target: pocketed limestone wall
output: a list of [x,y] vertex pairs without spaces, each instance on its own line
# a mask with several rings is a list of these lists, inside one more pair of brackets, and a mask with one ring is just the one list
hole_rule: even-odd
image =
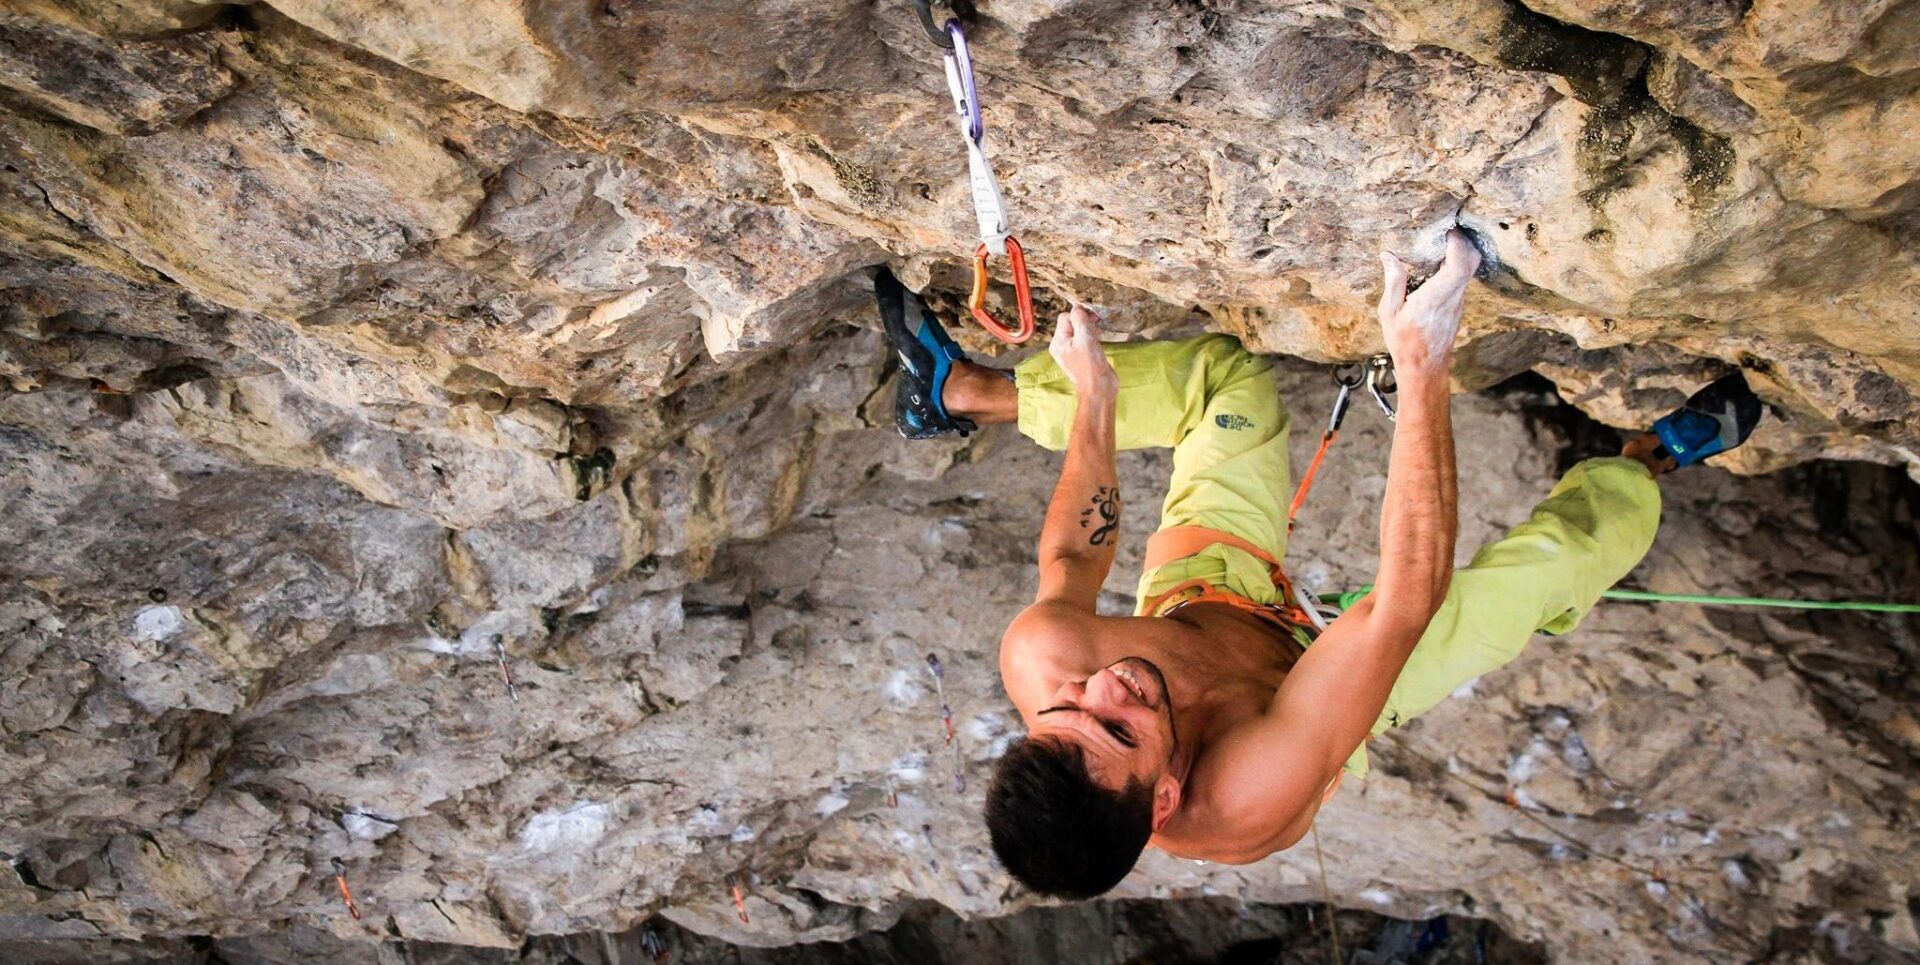
[[[31,940],[249,935],[297,926],[346,937],[518,948],[529,936],[622,930],[658,911],[700,933],[766,945],[882,929],[921,900],[976,918],[1025,907],[989,858],[975,814],[988,762],[1018,726],[993,674],[998,632],[1030,593],[1032,542],[1055,463],[1009,431],[912,446],[891,434],[887,356],[874,331],[867,267],[887,262],[950,316],[964,296],[972,230],[962,156],[936,54],[905,3],[135,2],[7,0],[0,8],[0,667],[1,932]],[[1640,426],[1717,372],[1739,365],[1772,408],[1768,424],[1727,466],[1674,481],[1663,537],[1634,581],[1655,589],[1911,599],[1916,577],[1912,484],[1920,425],[1920,220],[1920,4],[1897,2],[1000,2],[968,11],[989,137],[1045,319],[1073,299],[1100,304],[1123,336],[1222,330],[1289,362],[1282,383],[1307,438],[1331,397],[1318,364],[1376,350],[1377,249],[1429,260],[1446,225],[1469,225],[1497,258],[1469,299],[1458,388],[1473,393],[1530,370],[1606,425]],[[1342,904],[1399,914],[1470,913],[1569,958],[1915,954],[1912,620],[1613,606],[1377,750],[1378,773],[1323,819],[1330,883]],[[1528,388],[1460,398],[1464,550],[1510,524],[1590,432]],[[1291,563],[1313,584],[1334,589],[1369,577],[1385,436],[1358,411],[1316,493]],[[1122,894],[1302,902],[1319,895],[1309,856],[1290,853],[1242,870],[1149,859]],[[1128,457],[1129,540],[1107,604],[1123,608],[1165,456]],[[959,794],[921,661],[940,652],[960,725]],[[367,917],[343,917],[330,863],[338,857]],[[751,925],[737,921],[726,875],[744,875]],[[998,365],[1011,361],[969,325],[962,339]]]

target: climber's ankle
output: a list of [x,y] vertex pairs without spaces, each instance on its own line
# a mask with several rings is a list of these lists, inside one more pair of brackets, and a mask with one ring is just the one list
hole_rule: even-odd
[[1666,453],[1658,436],[1650,432],[1643,432],[1627,441],[1622,450],[1621,456],[1635,459],[1643,463],[1656,476],[1678,469],[1677,461]]
[[943,393],[943,403],[949,413],[971,419],[981,424],[1011,423],[1017,420],[1017,388],[1007,376],[1012,373],[969,362],[956,362],[947,380]]

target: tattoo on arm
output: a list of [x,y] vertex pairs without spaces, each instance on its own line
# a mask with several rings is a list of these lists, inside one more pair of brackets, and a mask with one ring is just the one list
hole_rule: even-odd
[[1099,486],[1091,500],[1092,506],[1081,511],[1080,520],[1081,528],[1089,528],[1093,522],[1097,511],[1100,524],[1089,536],[1090,545],[1098,546],[1105,545],[1117,530],[1121,506],[1121,496],[1117,486]]

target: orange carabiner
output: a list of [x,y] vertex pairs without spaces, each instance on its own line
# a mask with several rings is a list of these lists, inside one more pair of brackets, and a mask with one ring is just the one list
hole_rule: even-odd
[[351,917],[357,921],[363,917],[346,880],[344,864],[340,859],[334,857],[330,862],[334,873],[337,888]]
[[743,925],[751,923],[744,901],[744,894],[738,878],[732,874],[728,874],[725,878],[725,882],[729,887],[739,920]]
[[994,337],[1009,344],[1022,344],[1035,334],[1036,326],[1030,288],[1022,249],[1016,239],[1008,236],[1006,243],[1016,295],[1020,322],[1018,330],[1011,330],[1000,324],[985,308],[988,282],[987,262],[989,255],[987,244],[981,243],[976,249],[974,261],[974,283],[969,301],[969,308],[973,317]]

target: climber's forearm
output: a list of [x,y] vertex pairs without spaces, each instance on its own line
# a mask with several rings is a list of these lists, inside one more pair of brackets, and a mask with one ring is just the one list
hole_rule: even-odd
[[1077,393],[1078,404],[1061,474],[1049,505],[1038,548],[1040,579],[1038,600],[1064,602],[1091,609],[1113,563],[1119,532],[1121,497],[1115,469],[1115,420],[1117,391],[1107,384]]
[[1295,797],[1326,785],[1369,733],[1406,664],[1445,596],[1450,581],[1455,525],[1454,463],[1447,378],[1443,370],[1436,377],[1410,373],[1399,378],[1401,402],[1391,452],[1382,522],[1381,562],[1373,591],[1334,621],[1296,663],[1277,692],[1266,717],[1269,732],[1303,756],[1304,786],[1287,785]]
[[1451,579],[1457,524],[1457,488],[1448,373],[1443,366],[1433,371],[1404,372],[1400,379],[1400,405],[1391,450],[1381,522],[1380,567],[1375,580],[1372,621],[1381,624],[1404,624],[1408,633],[1389,634],[1393,639],[1417,639],[1444,598]]

